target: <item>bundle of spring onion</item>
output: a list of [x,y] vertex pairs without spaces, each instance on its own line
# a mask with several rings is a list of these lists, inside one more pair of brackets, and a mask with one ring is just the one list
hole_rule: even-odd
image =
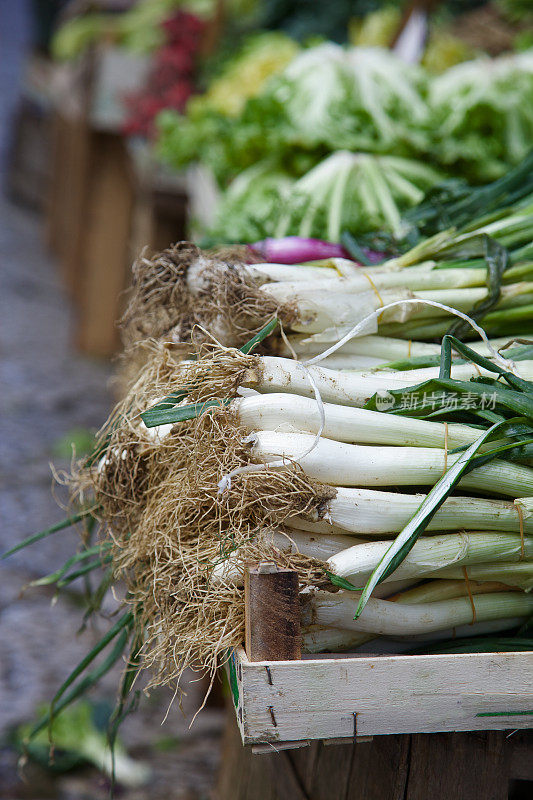
[[[349,393],[334,370],[305,369],[309,391],[304,391],[304,381],[294,385],[290,368],[275,388],[283,394],[269,394],[273,359],[234,364],[243,390],[252,386],[258,394],[237,398],[228,404],[219,398],[190,403],[191,394],[172,407],[172,399],[141,415],[161,445],[178,431],[171,425],[211,413],[216,421],[201,425],[202,446],[214,433],[219,440],[228,424],[232,429],[217,465],[236,461],[235,434],[241,432],[241,444],[249,445],[249,454],[219,482],[219,493],[229,494],[224,516],[234,533],[221,549],[210,578],[219,591],[242,583],[244,562],[258,552],[259,543],[278,552],[314,559],[308,566],[304,639],[312,650],[355,645],[353,632],[387,636],[414,636],[453,629],[460,635],[472,634],[471,621],[480,633],[508,630],[532,613],[532,600],[526,593],[533,587],[531,523],[531,471],[529,451],[532,429],[531,384],[512,361],[507,364],[513,372],[448,338],[440,378],[463,391],[470,381],[450,379],[452,343],[481,370],[484,390],[497,385],[499,415],[470,405],[466,416],[496,423],[482,433],[470,424],[429,421],[358,408],[357,393],[365,394],[365,376],[359,376]],[[275,494],[269,480],[271,470],[293,476],[301,470],[308,481],[297,494],[304,508],[299,514],[290,513],[287,500],[278,519],[283,528],[254,530],[252,545],[249,525],[242,539],[233,509],[257,502],[258,485],[263,484],[265,504]],[[369,593],[380,580],[391,583],[389,593],[429,578],[437,580],[423,586],[422,609],[398,609],[388,601],[369,600]],[[334,595],[318,588],[317,561],[325,568],[329,580],[344,590]],[[194,383],[192,398],[198,390],[199,366],[183,364],[181,385]],[[394,545],[385,540],[364,543],[349,534],[388,536],[401,531]],[[436,483],[427,498],[414,493],[411,487]],[[412,605],[420,601],[416,593],[393,599]],[[401,488],[402,492],[367,490],[366,486]],[[470,491],[468,496],[449,496],[456,486]],[[490,374],[503,375],[509,386],[503,389]],[[515,502],[485,498],[486,493],[507,496]],[[512,461],[494,459],[499,452],[512,454]],[[314,393],[330,402],[310,400],[302,395]],[[441,535],[418,538],[423,531],[437,531]],[[196,459],[195,445],[187,438],[187,447]],[[363,595],[351,591],[367,582]],[[235,480],[244,483],[233,497]],[[514,417],[521,401],[522,418]],[[264,523],[272,523],[269,507]],[[322,629],[339,629],[334,636]]]
[[[504,357],[510,350],[496,350],[483,333],[483,347],[470,348],[453,337],[444,337],[437,367],[363,374],[304,364],[279,357],[253,355],[252,349],[274,331],[274,322],[240,349],[204,344],[194,360],[183,360],[180,346],[154,341],[142,373],[101,431],[94,454],[80,465],[73,484],[81,511],[72,521],[88,520],[101,531],[95,544],[86,538],[83,549],[46,580],[60,587],[103,566],[105,571],[93,602],[96,608],[108,586],[123,579],[127,589],[124,613],[66,682],[53,700],[53,715],[65,707],[121,657],[129,641],[128,668],[124,676],[115,721],[121,720],[134,678],[142,667],[152,671],[151,685],[179,682],[185,667],[212,672],[243,637],[243,578],[245,563],[269,559],[298,570],[302,603],[303,646],[309,652],[371,648],[375,639],[404,641],[403,647],[431,647],[454,636],[467,637],[473,650],[490,650],[494,633],[509,650],[529,647],[521,634],[533,613],[533,403],[532,362]],[[97,654],[110,647],[105,665],[92,666]],[[452,363],[452,348],[462,359]]]
[[[304,264],[263,263],[247,249],[211,254],[182,242],[152,259],[141,258],[134,267],[134,292],[123,323],[127,343],[148,337],[162,337],[180,344],[205,337],[205,330],[223,345],[240,346],[275,315],[279,318],[289,339],[278,340],[277,352],[300,355],[337,341],[356,324],[376,312],[360,334],[423,342],[438,339],[450,329],[449,306],[480,320],[491,337],[530,333],[533,317],[533,265],[531,243],[533,232],[533,189],[524,199],[458,230],[452,228],[419,241],[413,248],[381,263],[362,267],[348,258],[335,257]],[[355,339],[336,354],[336,364],[354,348],[373,356]],[[459,320],[450,331],[471,339],[476,334]],[[353,358],[354,352],[346,361],[347,369],[368,365]],[[396,360],[396,353],[380,346],[384,361]],[[304,241],[302,250],[308,256],[310,242]],[[427,352],[415,346],[416,356]],[[408,347],[401,355],[412,354]]]

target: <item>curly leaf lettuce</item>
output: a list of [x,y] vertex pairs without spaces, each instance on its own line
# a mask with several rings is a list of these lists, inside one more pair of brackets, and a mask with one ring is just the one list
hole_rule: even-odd
[[435,137],[434,156],[444,165],[475,181],[491,180],[500,177],[510,166],[518,163],[527,153],[533,141],[533,49],[517,55],[503,56],[495,59],[481,58],[455,66],[430,82],[428,98]]
[[247,100],[258,95],[269,78],[284,69],[297,54],[300,48],[296,42],[280,31],[270,31],[256,34],[248,38],[239,54],[227,63],[221,73],[211,83],[206,93],[191,100],[189,108],[197,114],[203,109],[218,112],[226,116],[237,117],[241,112]]
[[286,145],[298,145],[304,148],[325,147],[331,150],[344,149],[374,152],[394,152],[408,153],[426,143],[425,127],[428,110],[422,96],[425,85],[424,72],[415,67],[405,64],[388,51],[380,48],[342,47],[329,42],[305,51],[296,57],[281,74],[267,84],[261,98],[277,110],[277,119],[269,119],[269,124],[281,129]]

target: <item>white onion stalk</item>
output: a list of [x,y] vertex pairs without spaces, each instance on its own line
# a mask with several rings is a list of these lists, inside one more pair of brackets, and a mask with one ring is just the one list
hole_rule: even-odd
[[[330,258],[318,263],[308,264],[287,264],[267,262],[240,265],[240,269],[259,286],[267,290],[272,283],[292,283],[298,286],[312,282],[318,286],[329,285],[333,281],[357,275],[360,269],[353,261],[341,258]],[[197,296],[206,286],[201,277],[201,272],[190,270],[188,289]],[[397,272],[398,268],[393,265],[386,267],[375,267],[376,271]],[[425,269],[431,269],[436,262],[427,262],[427,266],[417,265]],[[369,284],[367,280],[365,289],[368,289]]]
[[[445,316],[449,313],[443,309],[420,302],[403,303],[406,300],[430,301],[452,307],[459,311],[466,312],[475,304],[487,297],[487,289],[482,288],[421,291],[412,292],[406,289],[385,289],[378,293],[373,289],[355,294],[347,294],[330,290],[326,292],[322,289],[313,289],[312,285],[305,297],[298,298],[295,304],[298,318],[291,325],[291,330],[303,333],[317,333],[331,327],[350,327],[360,322],[373,312],[385,307],[379,318],[379,324],[404,323],[414,318],[423,319]],[[387,307],[393,303],[399,303],[393,307]],[[294,298],[287,298],[288,301],[294,302]]]
[[[304,651],[310,653],[359,647],[375,638],[373,634],[360,633],[334,628],[325,628],[315,625],[311,625],[302,632],[302,647]],[[459,597],[468,596],[468,590],[464,578],[460,580],[433,580],[421,585],[406,589],[398,594],[383,594],[383,599],[402,604],[418,605],[429,602],[434,602]],[[472,594],[476,594],[499,591],[500,590],[494,582],[479,583],[471,580],[469,588]],[[466,635],[474,635],[479,631],[473,631],[471,624]],[[388,587],[390,584],[381,584],[379,588]]]
[[[315,653],[344,651],[350,653],[368,642],[376,640],[376,634],[345,630],[341,628],[325,627],[318,625],[312,625],[303,629],[302,640],[302,649],[304,653],[311,654]],[[490,621],[470,623],[445,629],[428,634],[412,635],[408,636],[410,647],[414,643],[428,640],[432,642],[481,635],[486,635],[516,628],[524,620],[521,616]],[[395,636],[396,641],[405,641],[403,637]],[[357,655],[365,655],[360,650]]]
[[242,267],[245,271],[258,285],[262,285],[265,290],[271,283],[286,282],[306,282],[311,281],[320,285],[339,278],[340,274],[337,268],[329,266],[290,265],[273,263],[256,263],[258,264],[242,265]]
[[[345,549],[348,541],[355,545],[366,541],[355,537],[337,536],[318,536],[295,531],[287,533],[276,530],[267,530],[262,533],[262,541],[286,554],[300,553],[316,559],[325,563],[329,557]],[[244,565],[239,551],[235,550],[225,559],[216,565],[211,574],[211,580],[217,583],[228,583],[238,586],[243,586],[243,569]],[[411,586],[415,581],[410,579],[392,581],[378,587],[374,596],[387,596],[394,592],[399,592]]]
[[[354,631],[366,632],[384,636],[412,636],[429,633],[468,624],[472,621],[472,605],[469,598],[458,598],[419,605],[409,605],[378,599],[370,599],[358,620],[353,620],[359,599],[359,594],[345,591],[334,594],[317,590],[312,599],[308,608],[304,610],[304,624],[312,623]],[[498,592],[491,594],[482,594],[474,598],[476,617],[478,622],[529,616],[533,613],[533,596],[520,592]]]
[[[439,367],[430,367],[408,370],[389,370],[391,371],[380,370],[379,375],[386,379],[402,381],[411,381],[411,385],[418,384],[429,380],[438,378],[439,374]],[[476,376],[489,376],[494,377],[494,373],[491,373],[483,368],[473,364],[456,364],[451,367],[451,378],[460,381],[467,381]],[[533,378],[533,360],[524,360],[517,363],[515,373],[528,380]],[[353,374],[353,377],[358,377],[364,379],[370,376],[373,373],[365,372],[358,372]]]
[[[469,580],[476,581],[495,581],[530,592],[533,590],[533,560],[514,563],[478,564],[468,566],[467,572]],[[459,579],[464,576],[462,568],[457,566],[452,566],[436,571],[433,575],[438,578]]]
[[501,591],[509,591],[510,587],[496,581],[485,581],[465,580],[463,573],[460,579],[451,580],[441,579],[433,579],[421,584],[410,587],[397,593],[379,598],[410,605],[414,604],[418,605],[428,602],[433,602],[460,597],[467,597],[471,595],[493,593]]
[[384,362],[371,356],[363,356],[339,353],[324,359],[322,363],[324,367],[330,369],[364,371],[373,370],[379,368]]
[[373,635],[363,633],[348,631],[338,628],[327,628],[317,625],[311,625],[302,630],[302,651],[309,654],[321,652],[352,651],[375,638]]
[[[353,445],[322,438],[315,444],[315,437],[309,434],[260,431],[249,436],[252,460],[265,463],[272,462],[271,466],[286,465],[297,462],[309,477],[333,486],[348,486],[369,487],[407,485],[434,485],[449,466],[459,458],[461,454],[445,454],[442,449]],[[470,472],[461,479],[459,486],[493,494],[497,488],[498,493],[514,497],[529,496],[533,494],[533,468],[495,459],[490,462]]]
[[280,302],[299,302],[300,298],[312,297],[316,291],[346,294],[359,294],[367,291],[373,286],[377,289],[405,288],[411,290],[452,289],[457,288],[480,287],[486,292],[486,269],[482,268],[436,270],[432,268],[435,262],[428,262],[405,271],[376,268],[367,270],[360,270],[353,276],[343,278],[338,275],[336,279],[329,274],[310,282],[306,276],[302,275],[301,279],[292,280],[288,279],[263,285],[263,291]]
[[[434,573],[447,567],[456,567],[503,562],[515,562],[533,558],[533,537],[525,536],[522,542],[521,535],[483,531],[423,537],[418,540],[402,562],[387,580],[400,580],[428,576],[435,577]],[[356,545],[330,557],[327,562],[329,571],[338,576],[346,578],[358,588],[366,581],[391,545],[387,540]]]
[[[312,283],[304,296],[288,297],[287,301],[297,310],[297,318],[291,325],[291,330],[303,333],[316,333],[331,327],[353,326],[373,312],[383,308],[378,320],[380,325],[396,322],[404,323],[413,319],[419,320],[439,318],[447,315],[447,310],[429,305],[423,301],[430,301],[453,308],[464,313],[487,297],[488,291],[486,287],[459,289],[438,289],[414,291],[404,288],[361,291],[355,294],[350,294],[330,288],[327,290],[315,288]],[[516,298],[525,298],[529,292],[529,283],[505,286],[502,290],[502,305],[507,300],[516,305]],[[419,300],[423,302],[404,303],[405,300]],[[399,303],[393,307],[387,307],[392,303]]]
[[[424,499],[422,494],[413,495],[356,488],[339,487],[335,497],[327,502],[322,520],[313,521],[302,517],[293,517],[286,522],[290,527],[319,534],[351,534],[369,536],[398,533],[405,527]],[[453,496],[446,499],[426,527],[426,531],[486,530],[516,533],[520,532],[519,499],[513,503],[508,501],[479,498]],[[531,508],[523,508],[521,514],[524,533],[533,534],[533,513]]]
[[[451,423],[447,427],[442,423],[423,420],[330,403],[323,403],[325,419],[322,436],[339,442],[430,447],[443,447],[447,444],[449,449],[472,443],[479,435],[478,429],[463,424]],[[280,432],[300,432],[317,434],[321,427],[321,415],[316,400],[299,395],[282,393],[262,394],[249,389],[241,389],[251,394],[232,400],[231,410],[237,414],[241,424],[251,430],[270,430]],[[146,429],[146,435],[157,442],[162,442],[174,427],[171,423]],[[484,450],[493,447],[492,443],[484,446]]]
[[[446,428],[443,423],[421,420],[330,403],[324,403],[325,424],[321,436],[341,442],[392,445],[436,447],[445,447],[446,440],[449,449],[472,443],[479,437],[479,430],[467,425],[451,423]],[[261,430],[318,433],[321,425],[321,417],[316,400],[295,394],[271,393],[241,398],[233,402],[231,407],[238,415],[240,422],[251,430]]]
[[[324,536],[295,531],[289,533],[273,530],[263,531],[261,538],[262,542],[276,548],[284,553],[294,553],[298,552],[324,562],[330,557],[346,548],[347,540],[352,540],[353,545],[363,543],[364,539],[339,535]],[[224,560],[214,567],[211,577],[212,581],[243,585],[243,563],[238,548]]]
[[[322,290],[310,291],[305,298],[299,298],[295,306],[298,318],[291,323],[291,331],[305,333],[318,333],[330,327],[350,327],[356,323],[360,322],[382,306],[400,300],[413,300],[413,293],[404,289],[384,290],[378,295],[373,289],[354,295],[345,295],[341,293],[329,292]],[[417,315],[417,311],[422,311],[423,304],[415,303],[406,303],[389,310],[380,315],[380,323],[404,322]]]
[[[347,342],[337,351],[340,355],[349,354],[373,357],[382,361],[393,361],[412,357],[434,355],[440,355],[442,345],[415,341],[409,342],[403,339],[374,335],[354,337]],[[336,343],[339,337],[337,328],[330,328],[321,333],[307,336],[301,334],[290,336],[288,340],[291,346],[298,355],[311,357],[322,352],[325,345]],[[491,355],[484,341],[468,343],[470,348],[483,355]],[[499,349],[508,343],[513,337],[500,337],[489,340],[493,348]]]
[[[323,401],[349,406],[362,407],[374,394],[411,387],[422,380],[438,376],[438,368],[419,370],[409,370],[403,373],[370,373],[362,374],[346,372],[314,366],[308,368],[296,361],[278,357],[266,356],[261,359],[261,374],[251,369],[245,377],[243,385],[256,389],[263,393],[288,393],[297,394],[307,397],[314,397],[314,392],[309,378],[311,374]],[[474,366],[466,364],[452,367],[451,376],[463,379],[481,374]],[[521,361],[519,375],[527,379],[533,378],[533,361]]]

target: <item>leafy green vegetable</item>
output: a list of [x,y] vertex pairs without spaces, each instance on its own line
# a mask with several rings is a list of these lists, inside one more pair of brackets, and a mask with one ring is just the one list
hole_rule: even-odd
[[254,242],[271,236],[281,216],[281,206],[286,207],[295,179],[270,159],[258,162],[238,175],[221,197],[214,226],[209,235],[216,241],[241,241]]
[[225,61],[221,69],[209,86],[205,93],[194,98],[189,103],[189,113],[200,114],[204,111],[214,111],[230,117],[238,116],[247,100],[259,94],[268,79],[283,70],[299,51],[299,45],[282,31],[263,31],[258,33],[249,34],[237,54]]
[[[58,761],[58,767],[69,768],[77,765],[79,761],[92,763],[105,774],[110,775],[112,770],[111,751],[107,740],[106,726],[101,724],[100,716],[109,717],[109,713],[101,714],[98,706],[87,701],[82,701],[67,709],[53,721],[50,732],[43,730],[29,741],[27,741],[31,731],[31,725],[27,724],[19,727],[16,733],[16,740],[20,747],[34,760],[46,767],[50,762],[50,745],[49,734],[54,746],[60,753],[54,753],[54,765]],[[151,775],[147,766],[130,758],[120,741],[114,743],[114,756],[117,781],[125,786],[135,787],[145,784]]]
[[399,230],[401,223],[401,211],[422,199],[425,190],[439,179],[438,173],[430,167],[413,160],[396,157],[339,151],[332,154],[296,181],[269,162],[259,162],[239,175],[222,196],[213,235],[219,239],[230,241],[254,241],[260,238],[294,235],[324,239],[338,243],[344,230],[360,232],[381,228],[394,232]]
[[481,58],[455,66],[430,82],[428,98],[433,127],[436,133],[435,154],[440,163],[449,165],[465,176],[479,181],[499,177],[509,165],[518,163],[529,151],[533,137],[533,49],[519,54],[502,56],[495,59]]
[[[533,138],[533,50],[514,56],[465,62],[434,78],[423,69],[404,64],[390,51],[376,47],[344,47],[327,42],[305,50],[292,59],[283,71],[264,82],[262,90],[241,104],[208,101],[209,93],[190,102],[186,116],[164,111],[159,118],[160,138],[158,147],[161,157],[178,168],[196,160],[210,166],[222,187],[228,180],[261,161],[290,180],[300,177],[333,152],[338,150],[419,158],[477,182],[499,178],[509,166],[518,163],[528,152]],[[468,186],[451,182],[441,190],[441,202],[455,201],[469,205]]]
[[295,58],[277,80],[270,83],[268,89],[272,96],[283,104],[283,122],[287,124],[294,140],[308,146],[325,145],[332,150],[339,149],[361,150],[367,152],[410,152],[426,140],[420,130],[427,119],[427,109],[422,97],[426,80],[423,71],[402,62],[386,49],[357,47],[344,49],[330,42],[310,49]]

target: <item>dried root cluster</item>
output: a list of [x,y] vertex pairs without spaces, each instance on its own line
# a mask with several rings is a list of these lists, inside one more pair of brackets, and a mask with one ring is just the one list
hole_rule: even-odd
[[206,340],[206,331],[225,345],[238,347],[246,342],[276,314],[288,321],[295,313],[289,308],[280,308],[279,304],[263,293],[243,265],[258,260],[249,248],[238,246],[205,252],[190,242],[180,242],[151,258],[142,255],[133,265],[133,284],[129,304],[121,323],[126,348],[146,339],[164,339],[174,343],[197,344]]
[[[227,490],[219,493],[218,484],[223,476],[249,463],[249,445],[245,442],[246,432],[222,399],[233,396],[246,371],[258,368],[258,357],[243,354],[236,350],[204,345],[197,361],[180,362],[173,346],[153,343],[149,362],[99,434],[99,457],[81,466],[73,480],[78,499],[94,498],[100,509],[102,541],[111,543],[115,579],[125,580],[129,601],[135,609],[138,629],[144,631],[143,663],[152,673],[151,685],[176,684],[187,666],[201,672],[212,671],[230,648],[242,642],[244,619],[242,591],[229,582],[212,582],[213,568],[231,553],[243,569],[246,562],[275,557],[278,563],[297,567],[303,586],[320,583],[324,574],[318,562],[299,554],[276,552],[263,534],[274,528],[279,530],[290,515],[311,513],[331,495],[331,489],[313,484],[300,469],[264,470],[236,476]],[[222,406],[195,419],[181,422],[163,435],[156,429],[147,429],[139,415],[162,398],[185,388],[187,403],[219,398]]]

